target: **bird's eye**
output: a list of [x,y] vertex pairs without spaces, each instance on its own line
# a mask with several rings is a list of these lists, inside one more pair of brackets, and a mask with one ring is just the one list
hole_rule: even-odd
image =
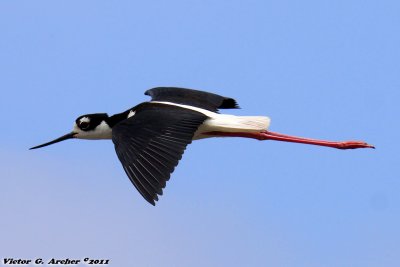
[[89,126],[89,122],[83,121],[79,123],[79,128],[81,128],[83,130],[87,129]]

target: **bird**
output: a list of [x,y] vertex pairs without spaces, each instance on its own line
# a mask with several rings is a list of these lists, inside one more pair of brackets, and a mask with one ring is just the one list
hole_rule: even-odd
[[239,116],[219,113],[220,109],[240,109],[235,99],[199,90],[175,87],[157,87],[145,91],[145,95],[152,97],[150,101],[141,103],[123,112],[110,116],[106,113],[100,113],[81,115],[76,119],[71,132],[49,142],[30,148],[36,149],[69,139],[86,139],[90,140],[111,139],[114,144],[116,153],[125,172],[134,186],[146,201],[154,206],[162,194],[166,184],[182,156],[186,148],[192,141],[214,137],[241,137],[259,140],[272,140],[316,145],[340,149],[375,148],[374,146],[362,141],[345,141],[337,142],[292,136],[269,131],[270,118],[265,116]]

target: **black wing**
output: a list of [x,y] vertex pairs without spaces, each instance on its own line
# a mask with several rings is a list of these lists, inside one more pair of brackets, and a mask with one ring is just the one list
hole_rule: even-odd
[[154,205],[158,198],[157,194],[162,196],[162,191],[170,177],[171,174],[181,158],[187,145],[191,143],[194,133],[207,117],[200,113],[182,108],[164,105],[153,105],[149,104],[136,112],[134,116],[115,125],[112,131],[112,139],[114,143],[116,152],[126,173],[135,187],[148,202]]
[[219,109],[234,109],[239,108],[238,104],[234,99],[207,92],[190,89],[181,88],[173,87],[157,87],[146,91],[145,94],[151,96],[152,101],[163,101],[194,106],[215,112]]

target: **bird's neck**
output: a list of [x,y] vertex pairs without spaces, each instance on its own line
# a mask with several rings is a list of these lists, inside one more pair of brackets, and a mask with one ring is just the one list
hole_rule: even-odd
[[129,114],[131,110],[127,110],[127,111],[120,113],[114,115],[109,117],[106,121],[108,125],[112,128],[118,123],[128,118]]

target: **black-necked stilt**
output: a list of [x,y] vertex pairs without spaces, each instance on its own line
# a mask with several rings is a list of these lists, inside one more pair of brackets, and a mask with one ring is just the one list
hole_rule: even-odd
[[135,187],[148,202],[154,205],[171,174],[181,158],[186,146],[194,140],[211,137],[244,137],[262,140],[274,140],[310,144],[343,149],[368,148],[374,148],[373,146],[361,141],[353,141],[335,142],[290,136],[268,131],[270,119],[264,116],[237,116],[218,113],[218,109],[234,109],[239,107],[234,99],[196,90],[170,87],[160,87],[147,90],[145,94],[151,96],[151,101],[142,103],[124,112],[110,116],[105,113],[89,114],[78,117],[75,122],[72,132],[45,144],[33,147],[31,149],[39,148],[71,138],[86,139],[112,139],[117,154],[126,173]]

